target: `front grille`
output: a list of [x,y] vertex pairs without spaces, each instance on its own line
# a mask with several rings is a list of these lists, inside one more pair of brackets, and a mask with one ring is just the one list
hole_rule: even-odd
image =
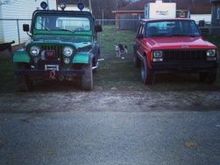
[[[55,52],[55,56],[61,59],[62,61],[63,47],[64,46],[54,45],[42,45],[41,47],[43,52],[44,50],[45,52],[48,51],[54,51]],[[48,60],[47,58],[46,60]]]
[[164,60],[166,62],[181,62],[196,61],[194,62],[199,61],[206,61],[206,50],[165,50],[164,52],[163,50]]

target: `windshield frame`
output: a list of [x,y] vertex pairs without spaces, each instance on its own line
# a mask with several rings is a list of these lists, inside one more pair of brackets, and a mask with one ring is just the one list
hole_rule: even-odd
[[[83,13],[83,14],[76,12],[62,12],[58,11],[48,12],[36,11],[33,15],[32,19],[31,32],[34,35],[39,35],[43,34],[48,35],[52,34],[53,36],[54,34],[61,35],[77,35],[90,36],[94,33],[94,29],[92,25],[93,23],[94,25],[94,19],[91,15],[90,13]],[[73,18],[78,18],[83,17],[81,18],[86,18],[89,20],[89,24],[90,28],[88,31],[71,31],[59,29],[55,30],[56,29],[46,30],[36,29],[35,27],[37,20],[37,18],[40,16],[49,16]]]
[[[166,37],[183,36],[199,37],[201,36],[201,32],[194,20],[188,19],[162,19],[164,20],[160,19],[162,20],[152,20],[145,22],[144,29],[145,29],[144,32],[144,36],[147,37]],[[177,24],[177,23],[180,24],[182,22],[189,22],[189,24],[192,23],[195,29],[195,33],[194,34],[192,33],[186,33],[188,34],[180,33],[173,33],[173,31],[171,31],[171,33],[168,32],[163,35],[159,33],[157,34],[159,35],[148,35],[147,31],[148,31],[147,29],[149,24],[154,23],[161,23],[163,22],[169,22]]]

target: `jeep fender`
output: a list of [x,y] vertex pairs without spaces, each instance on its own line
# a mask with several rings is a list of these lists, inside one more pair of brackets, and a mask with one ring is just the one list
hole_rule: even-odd
[[30,63],[30,59],[31,60],[28,54],[24,49],[22,49],[15,51],[13,54],[13,63]]
[[86,52],[81,52],[76,54],[75,54],[73,59],[72,62],[74,64],[89,64],[90,62],[91,54]]

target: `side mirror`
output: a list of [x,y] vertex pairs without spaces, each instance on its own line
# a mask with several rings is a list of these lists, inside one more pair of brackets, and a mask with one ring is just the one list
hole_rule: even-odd
[[95,25],[95,31],[98,32],[102,32],[102,26],[100,25]]
[[139,39],[143,39],[144,37],[144,35],[142,34],[138,34],[137,37]]
[[29,32],[30,30],[30,28],[28,24],[23,24],[23,31],[25,32]]
[[199,20],[198,26],[201,27],[205,27],[205,21],[203,20]]
[[205,37],[209,35],[209,28],[206,28],[202,27],[201,29],[200,27],[201,36]]

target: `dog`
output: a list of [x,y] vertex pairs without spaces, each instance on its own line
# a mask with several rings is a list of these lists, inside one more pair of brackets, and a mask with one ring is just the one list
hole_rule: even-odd
[[119,43],[118,45],[115,45],[115,49],[116,57],[118,57],[124,59],[125,58],[124,55],[126,55],[128,52],[127,45],[124,45]]

